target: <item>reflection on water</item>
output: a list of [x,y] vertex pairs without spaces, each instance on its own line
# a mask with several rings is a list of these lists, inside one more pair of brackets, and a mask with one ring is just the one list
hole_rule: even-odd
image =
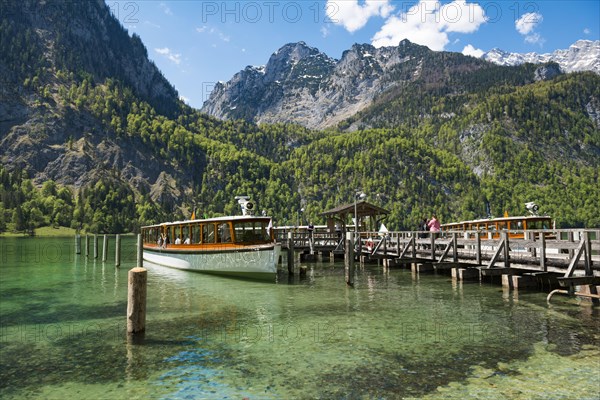
[[453,283],[448,277],[439,275],[417,275],[405,270],[383,270],[375,265],[358,268],[353,289],[344,284],[343,264],[309,264],[306,278],[281,273],[276,283],[237,280],[149,266],[147,331],[141,346],[127,343],[125,332],[127,272],[135,263],[134,238],[123,239],[124,249],[134,249],[122,255],[122,267],[72,254],[72,239],[0,239],[0,346],[0,397],[5,398],[67,398],[84,396],[91,398],[217,398],[287,399],[292,398],[464,398],[467,393],[473,398],[597,398],[600,366],[598,309],[565,299],[547,306],[544,292],[506,292],[499,286],[474,283]]

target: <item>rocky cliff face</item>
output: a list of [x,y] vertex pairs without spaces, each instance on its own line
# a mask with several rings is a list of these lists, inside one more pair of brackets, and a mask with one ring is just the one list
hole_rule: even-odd
[[118,81],[122,87],[132,91],[138,101],[145,101],[166,115],[174,115],[181,106],[176,91],[152,62],[148,60],[146,50],[138,36],[130,37],[110,12],[108,6],[101,0],[78,2],[24,0],[20,2],[0,2],[0,46],[0,162],[12,169],[19,168],[29,171],[38,183],[51,179],[59,183],[79,188],[107,176],[124,181],[145,192],[151,190],[158,180],[160,174],[177,174],[174,168],[163,161],[156,160],[149,149],[138,138],[116,135],[107,128],[113,115],[101,120],[83,105],[70,103],[68,91],[88,89],[81,97],[90,96],[95,85],[102,87],[107,79]]
[[[249,67],[238,73],[228,83],[219,83],[203,106],[202,111],[222,119],[244,118],[260,123],[291,122],[314,128],[324,128],[335,124],[353,115],[370,104],[376,96],[391,87],[416,78],[420,75],[419,60],[430,50],[403,40],[398,47],[376,48],[370,45],[355,45],[343,54],[340,60],[335,60],[302,42],[286,45],[273,54],[264,67]],[[397,80],[394,75],[399,65],[410,62],[411,68],[410,73],[403,73]]]
[[[241,118],[259,123],[290,122],[317,129],[333,126],[371,105],[376,98],[391,89],[395,89],[418,79],[431,82],[440,78],[439,71],[423,70],[424,61],[432,56],[433,51],[405,40],[396,47],[376,48],[367,44],[357,44],[342,54],[341,60],[335,60],[301,42],[286,45],[272,55],[265,67],[248,67],[234,76],[229,82],[219,83],[203,106],[202,111],[221,119],[232,119]],[[600,73],[600,42],[578,41],[568,50],[558,51],[549,55],[537,55],[533,53],[523,55],[506,53],[496,50],[486,54],[482,59],[501,65],[517,65],[525,62],[538,63],[556,62],[564,72],[591,70]],[[481,64],[464,59],[457,62],[464,65],[449,67],[444,74],[480,68]],[[535,79],[549,79],[561,72],[552,65],[540,69]]]

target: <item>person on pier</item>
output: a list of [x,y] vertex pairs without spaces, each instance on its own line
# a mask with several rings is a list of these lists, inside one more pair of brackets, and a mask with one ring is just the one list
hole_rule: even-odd
[[440,222],[438,220],[435,214],[434,213],[431,219],[428,223],[429,231],[433,232],[435,233],[440,232],[441,228]]
[[[420,231],[425,232],[429,230],[428,222],[427,218],[423,218],[423,219],[419,225],[418,227],[418,231]],[[426,236],[426,234],[424,233],[420,233],[419,236],[419,238],[425,238]]]

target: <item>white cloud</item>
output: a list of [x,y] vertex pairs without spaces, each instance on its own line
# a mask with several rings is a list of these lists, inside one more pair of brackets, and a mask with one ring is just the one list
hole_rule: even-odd
[[543,20],[543,16],[539,13],[527,13],[525,14],[515,22],[515,27],[518,32],[523,35],[527,35],[533,31]]
[[180,100],[189,105],[189,98],[186,97],[182,95],[180,95],[179,98]]
[[154,49],[157,53],[166,57],[171,61],[178,65],[180,64],[181,60],[181,54],[177,53],[174,53],[167,47],[163,48],[156,48]]
[[585,35],[589,35],[591,34],[591,30],[589,28],[585,28],[583,31],[583,32]]
[[486,22],[484,9],[476,3],[468,3],[464,0],[456,0],[441,7],[439,11],[439,18],[441,21],[443,26],[447,32],[470,33],[477,31],[480,25]]
[[525,38],[525,42],[532,44],[538,44],[541,46],[545,43],[545,39],[538,33],[534,33],[530,35],[527,35]]
[[372,37],[372,44],[376,47],[393,46],[397,46],[400,41],[404,39],[408,39],[412,42],[428,46],[431,50],[443,50],[448,43],[448,37],[446,33],[439,30],[434,24],[422,23],[408,20],[404,21],[402,17],[394,16],[389,18],[376,34]]
[[475,48],[475,47],[470,44],[469,44],[462,49],[462,54],[463,54],[467,56],[472,56],[477,58],[481,58],[485,53],[483,50]]
[[225,42],[230,42],[231,38],[219,30],[213,27],[209,27],[205,25],[201,27],[197,27],[196,30],[199,33],[206,33],[212,36],[212,35],[216,35],[219,39]]
[[540,46],[545,43],[545,39],[538,33],[534,31],[543,20],[543,16],[539,13],[527,13],[525,14],[515,22],[515,27],[518,32],[525,37],[525,42],[531,44],[539,44]]
[[375,47],[390,46],[397,46],[401,40],[407,39],[412,42],[428,46],[431,50],[442,51],[449,42],[448,33],[471,33],[476,31],[482,24],[486,22],[485,13],[482,7],[475,3],[468,3],[464,0],[456,0],[442,6],[439,1],[421,0],[404,12],[390,17],[372,39],[372,43]]
[[160,29],[161,27],[161,26],[150,21],[146,20],[145,19],[144,24],[147,26],[151,26],[149,27]]
[[173,15],[172,11],[171,10],[166,4],[166,3],[163,2],[159,4],[159,6],[163,12],[167,15]]
[[390,4],[392,0],[365,0],[361,6],[358,0],[328,0],[325,8],[327,16],[334,24],[341,25],[349,32],[353,32],[364,27],[370,18],[379,16],[386,18],[393,11],[394,7]]

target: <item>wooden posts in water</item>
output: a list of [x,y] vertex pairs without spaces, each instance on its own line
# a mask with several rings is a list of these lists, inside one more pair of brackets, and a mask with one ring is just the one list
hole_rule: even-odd
[[76,234],[75,239],[75,254],[81,254],[81,236],[80,234]]
[[355,265],[354,254],[354,232],[346,232],[346,239],[345,258],[346,282],[348,286],[353,286]]
[[116,235],[115,244],[115,267],[120,267],[121,257],[121,239],[119,234]]
[[133,335],[143,333],[145,330],[146,308],[147,284],[147,270],[140,267],[135,267],[128,272],[128,293],[127,316],[127,331],[128,335]]
[[98,236],[96,233],[94,236],[94,259],[97,259],[98,257]]
[[103,247],[102,258],[102,262],[106,262],[107,258],[108,250],[108,236],[105,234],[103,237]]
[[137,234],[137,266],[129,271],[128,276],[128,294],[127,317],[127,329],[128,335],[143,334],[145,330],[146,304],[147,288],[147,270],[143,268],[143,244],[141,234]]
[[[119,234],[117,234],[115,244],[115,267],[119,267],[121,262],[121,239]],[[102,262],[106,262],[108,259],[108,247],[109,240],[108,235],[104,235],[103,240],[103,247]],[[82,254],[81,245],[81,234],[75,234],[75,254]],[[89,258],[89,235],[85,234],[85,256]],[[98,239],[97,235],[94,235],[94,258],[98,258]]]
[[137,234],[137,267],[139,268],[143,268],[143,245],[142,238],[141,234]]

